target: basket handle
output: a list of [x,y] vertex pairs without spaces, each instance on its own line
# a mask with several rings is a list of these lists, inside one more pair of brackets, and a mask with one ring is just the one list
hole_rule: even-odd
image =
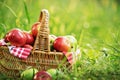
[[48,10],[44,9],[43,9],[40,14],[39,21],[40,23],[41,21],[41,25],[39,30],[34,44],[33,51],[36,50],[48,52],[50,51],[50,47],[49,44],[50,46],[49,39],[49,14]]

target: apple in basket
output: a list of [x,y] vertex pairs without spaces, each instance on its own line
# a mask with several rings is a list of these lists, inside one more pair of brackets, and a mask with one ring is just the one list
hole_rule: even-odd
[[66,35],[65,37],[69,39],[71,46],[71,51],[73,51],[71,52],[76,51],[77,45],[77,41],[75,37],[71,35]]
[[40,71],[36,73],[33,80],[53,80],[51,76],[48,72],[44,71]]
[[24,32],[25,36],[26,34],[26,40],[27,38],[26,43],[27,44],[33,45],[32,44],[34,43],[34,39],[33,35],[25,31]]
[[50,50],[53,51],[54,49],[53,44],[55,40],[57,37],[55,35],[51,34],[49,35],[50,43]]
[[32,27],[31,31],[33,36],[36,37],[41,24],[40,22],[37,22],[33,24]]
[[34,47],[29,44],[25,44],[25,45],[21,47],[26,48],[28,48],[32,50],[33,48]]
[[11,45],[16,46],[23,46],[26,42],[26,37],[24,33],[22,33],[24,32],[19,29],[15,28],[16,29],[12,29],[8,34],[7,38]]
[[34,76],[38,71],[36,68],[31,68],[24,70],[21,74],[21,79],[24,80],[33,80]]
[[71,48],[70,42],[69,39],[65,38],[67,37],[61,36],[59,37],[57,37],[54,42],[53,45],[54,49],[58,51],[63,52],[63,51],[68,52]]

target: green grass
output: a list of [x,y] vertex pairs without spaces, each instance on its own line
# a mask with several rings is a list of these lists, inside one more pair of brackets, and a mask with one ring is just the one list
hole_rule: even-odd
[[[47,8],[50,14],[50,22],[49,20],[50,33],[56,35],[56,36],[67,35],[71,35],[75,36],[78,41],[79,46],[81,51],[81,56],[74,66],[74,68],[71,73],[70,73],[66,71],[65,74],[65,80],[119,80],[120,78],[120,26],[120,6],[117,1],[113,0],[58,0],[60,1],[54,0],[4,0],[0,0],[0,30],[1,34],[0,35],[0,39],[1,37],[2,39],[6,32],[13,28],[20,28],[20,29],[29,31],[31,28],[32,24],[38,21],[41,9],[45,8],[46,10]],[[58,74],[58,78],[60,79],[60,77]]]

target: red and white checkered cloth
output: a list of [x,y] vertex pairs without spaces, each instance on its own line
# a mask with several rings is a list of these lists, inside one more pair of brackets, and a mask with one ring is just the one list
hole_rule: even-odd
[[32,49],[27,48],[23,48],[14,46],[8,46],[10,53],[15,56],[22,59],[27,59],[30,54],[31,50]]
[[66,57],[69,63],[72,64],[75,62],[80,53],[80,49],[77,49],[76,52],[63,52],[63,53]]
[[73,53],[71,52],[63,52],[63,53],[66,57],[69,63],[72,64],[73,64]]
[[[30,54],[31,50],[32,49],[19,47],[13,46],[8,46],[9,50],[12,55],[22,59],[27,59]],[[8,44],[3,40],[5,39],[1,39],[0,42],[0,46],[3,46]]]

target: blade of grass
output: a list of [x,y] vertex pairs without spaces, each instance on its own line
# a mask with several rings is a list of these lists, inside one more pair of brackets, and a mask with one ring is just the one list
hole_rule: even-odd
[[79,37],[79,40],[78,45],[81,45],[84,33],[84,29],[82,27],[81,33]]
[[119,50],[115,47],[111,45],[107,44],[106,43],[107,46],[113,49],[119,53],[120,53],[120,50]]
[[17,16],[13,9],[8,6],[8,5],[4,3],[4,5],[1,1],[0,4],[2,4],[7,8],[8,8],[13,15],[17,18]]
[[30,19],[28,11],[27,5],[25,1],[25,0],[24,1],[24,6],[25,12],[28,22],[29,25],[30,23]]

